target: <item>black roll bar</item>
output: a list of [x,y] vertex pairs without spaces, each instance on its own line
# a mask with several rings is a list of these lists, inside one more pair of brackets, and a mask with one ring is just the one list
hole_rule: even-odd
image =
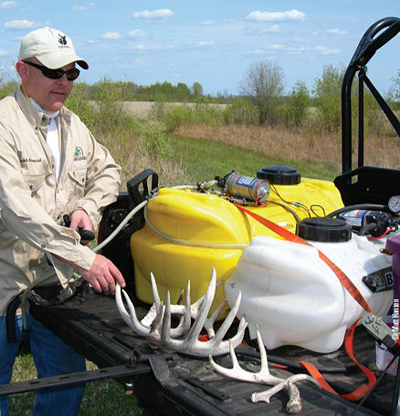
[[396,116],[376,89],[366,74],[365,67],[377,50],[383,46],[399,33],[400,29],[400,19],[396,17],[387,17],[379,20],[369,27],[362,38],[345,72],[342,84],[341,95],[342,109],[341,107],[342,123],[342,173],[350,172],[352,169],[352,132],[351,109],[351,90],[354,77],[357,71],[359,71],[359,123],[358,158],[358,167],[363,166],[364,160],[364,133],[363,124],[364,116],[363,93],[364,83],[368,88],[386,115],[400,137],[400,123]]

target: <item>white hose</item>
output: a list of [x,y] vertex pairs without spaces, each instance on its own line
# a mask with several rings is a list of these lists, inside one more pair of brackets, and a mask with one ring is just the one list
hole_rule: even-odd
[[147,214],[147,207],[145,207],[144,212],[144,217],[147,224],[151,229],[154,232],[165,239],[177,244],[200,247],[223,248],[245,248],[250,244],[244,243],[221,243],[203,242],[199,242],[181,239],[168,235],[162,232],[155,227],[150,221]]
[[[141,209],[147,205],[148,201],[149,200],[145,200],[138,205],[133,209],[130,212],[110,235],[92,250],[96,253],[100,250],[112,240],[121,230],[134,215]],[[23,328],[26,328],[26,316],[28,304],[27,303],[27,299],[30,291],[39,284],[44,282],[48,279],[54,276],[53,272],[49,273],[46,273],[38,279],[30,283],[27,287],[22,293],[21,300],[22,318]],[[50,255],[50,262],[52,259]]]
[[146,201],[143,201],[133,209],[131,211],[123,220],[118,226],[109,236],[93,249],[93,251],[97,253],[100,250],[112,240],[121,230],[134,215],[141,209],[147,205],[148,201],[149,200],[144,200]]
[[171,189],[182,189],[197,190],[197,185],[179,185],[171,187]]

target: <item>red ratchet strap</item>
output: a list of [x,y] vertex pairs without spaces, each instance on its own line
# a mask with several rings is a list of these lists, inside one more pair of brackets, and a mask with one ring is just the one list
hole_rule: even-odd
[[[348,355],[364,374],[367,378],[369,384],[363,384],[349,394],[339,396],[348,400],[357,401],[361,399],[373,386],[376,382],[376,378],[373,372],[366,367],[358,363],[354,355],[353,348],[353,340],[355,330],[358,320],[347,330],[345,338],[345,348]],[[357,288],[343,271],[332,262],[327,256],[317,249],[320,257],[331,269],[338,278],[343,286],[349,293],[368,313],[372,313],[372,309]],[[240,211],[249,215],[274,232],[282,237],[286,240],[314,247],[310,243],[280,226],[265,218],[239,205],[235,205]],[[318,381],[322,388],[334,394],[339,395],[325,380],[317,368],[311,363],[299,361],[305,367],[312,377]]]
[[355,321],[346,333],[345,340],[345,348],[348,355],[352,360],[360,369],[364,374],[368,380],[368,384],[363,384],[350,393],[342,395],[339,395],[323,378],[323,377],[317,368],[313,364],[303,361],[298,362],[303,365],[312,377],[320,384],[323,389],[328,391],[345,399],[352,401],[358,401],[364,397],[370,390],[376,382],[376,378],[373,372],[366,367],[360,364],[356,359],[353,352],[353,341],[356,325],[358,321]]

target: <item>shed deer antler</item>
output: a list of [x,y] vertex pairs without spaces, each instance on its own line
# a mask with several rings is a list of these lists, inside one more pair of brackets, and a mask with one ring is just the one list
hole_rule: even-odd
[[[237,313],[240,305],[241,295],[239,291],[233,307],[216,334],[213,327],[216,319],[224,304],[220,305],[209,319],[208,314],[212,304],[217,286],[215,269],[213,269],[212,276],[206,294],[191,305],[190,300],[190,282],[188,282],[185,305],[171,305],[169,292],[167,293],[166,306],[161,303],[153,275],[151,275],[154,303],[148,314],[139,322],[133,304],[124,290],[117,285],[116,294],[116,301],[118,309],[124,321],[134,332],[147,337],[151,345],[160,348],[197,356],[206,356],[212,353],[216,355],[224,354],[229,351],[229,342],[223,340]],[[236,334],[231,340],[232,345],[238,346],[242,341],[247,324],[242,317]],[[171,314],[181,315],[181,319],[177,327],[171,328]],[[206,341],[199,341],[199,335],[204,327],[210,339]],[[122,300],[121,291],[128,306],[129,314],[126,310]],[[190,329],[191,318],[195,320]]]
[[230,345],[230,354],[233,366],[232,368],[226,368],[221,366],[214,361],[211,355],[208,357],[213,368],[219,373],[228,377],[243,381],[262,384],[272,385],[273,387],[263,392],[253,394],[251,398],[253,402],[266,401],[268,404],[271,397],[276,393],[285,388],[288,392],[289,396],[289,400],[286,407],[289,414],[295,414],[301,412],[301,404],[300,393],[295,383],[303,380],[307,380],[319,385],[313,378],[305,374],[297,374],[285,379],[271,375],[268,366],[268,361],[266,352],[259,329],[257,327],[257,338],[261,360],[261,367],[259,372],[255,373],[244,370],[239,364],[235,353],[233,344]]

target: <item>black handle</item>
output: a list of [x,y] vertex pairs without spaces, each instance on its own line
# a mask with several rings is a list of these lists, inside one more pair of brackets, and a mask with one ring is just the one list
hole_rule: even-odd
[[[95,239],[95,235],[92,231],[88,230],[85,230],[79,227],[78,228],[76,231],[77,231],[83,241],[91,241]],[[63,217],[64,225],[67,227],[69,227],[71,223],[70,215],[66,214]]]

